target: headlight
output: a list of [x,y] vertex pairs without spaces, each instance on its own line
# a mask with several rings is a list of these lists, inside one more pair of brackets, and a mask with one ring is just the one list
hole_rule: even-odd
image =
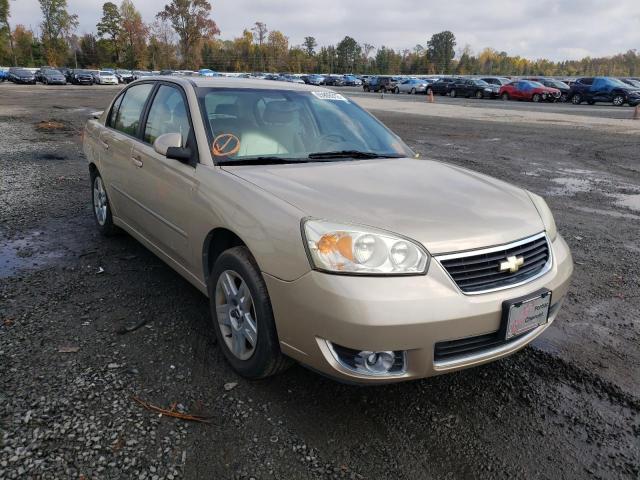
[[484,88],[484,91],[491,92],[492,90],[493,89],[486,87],[488,88]]
[[312,266],[319,270],[336,273],[382,275],[416,275],[426,273],[429,260],[427,252],[419,245],[411,240],[385,231],[363,226],[340,224],[319,220],[308,219],[303,222],[303,235]]
[[552,213],[544,199],[540,196],[536,194],[531,192],[527,192],[535,206],[544,224],[547,235],[551,241],[555,240],[557,236],[557,229],[555,221]]

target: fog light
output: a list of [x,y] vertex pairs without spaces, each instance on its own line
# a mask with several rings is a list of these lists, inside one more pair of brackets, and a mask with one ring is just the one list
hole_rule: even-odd
[[381,376],[390,376],[403,374],[406,369],[405,351],[382,351],[358,350],[340,346],[327,341],[327,344],[334,357],[341,365],[347,369],[364,375]]

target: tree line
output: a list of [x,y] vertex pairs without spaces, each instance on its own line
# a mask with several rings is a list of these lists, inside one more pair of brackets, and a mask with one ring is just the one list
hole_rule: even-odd
[[209,68],[217,71],[394,74],[481,74],[504,75],[593,75],[640,76],[640,55],[634,50],[607,57],[555,62],[545,59],[532,60],[487,48],[475,54],[468,45],[458,49],[454,33],[445,31],[434,34],[422,45],[417,45],[410,49],[396,49],[359,42],[348,35],[335,45],[319,46],[314,36],[306,36],[301,45],[292,45],[284,32],[269,29],[265,23],[257,22],[244,30],[240,37],[225,40],[219,37],[220,31],[211,15],[211,3],[206,0],[171,0],[157,13],[152,22],[145,23],[132,0],[122,0],[119,5],[110,1],[103,4],[101,17],[94,32],[77,36],[78,16],[68,11],[67,0],[39,0],[42,17],[39,35],[21,25],[11,26],[9,0],[0,0],[0,65],[39,66],[45,65],[84,68],[114,67],[151,70]]

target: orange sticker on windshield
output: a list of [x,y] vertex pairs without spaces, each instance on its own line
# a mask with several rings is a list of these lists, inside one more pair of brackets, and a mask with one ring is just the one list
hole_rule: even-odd
[[228,133],[218,135],[214,140],[212,144],[212,154],[217,157],[226,157],[235,155],[239,151],[240,147],[240,140],[233,134]]

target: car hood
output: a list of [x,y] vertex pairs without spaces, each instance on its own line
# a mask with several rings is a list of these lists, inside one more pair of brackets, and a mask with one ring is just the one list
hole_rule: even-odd
[[526,191],[487,176],[461,168],[434,161],[407,158],[299,164],[244,166],[224,166],[225,170],[265,190],[302,210],[306,216],[331,220],[337,222],[362,224],[384,229],[412,238],[420,242],[433,254],[437,254],[503,244],[538,233],[544,229],[541,218]]

